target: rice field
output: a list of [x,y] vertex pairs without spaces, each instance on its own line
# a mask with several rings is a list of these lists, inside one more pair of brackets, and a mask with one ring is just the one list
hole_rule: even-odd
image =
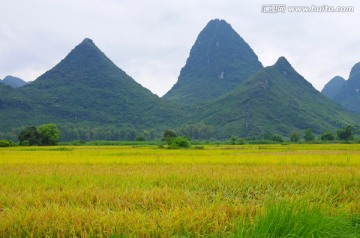
[[254,145],[226,146],[207,146],[203,149],[175,150],[160,149],[156,146],[140,147],[125,146],[33,147],[0,148],[0,237],[315,237],[360,237],[360,145]]

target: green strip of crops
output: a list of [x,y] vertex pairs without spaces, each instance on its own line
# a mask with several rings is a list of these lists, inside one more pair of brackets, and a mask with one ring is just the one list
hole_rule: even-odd
[[0,149],[0,237],[205,237],[360,237],[360,148],[356,145],[246,145],[244,146],[209,146],[202,150],[173,150],[161,149],[154,146],[144,147],[119,146],[49,147],[17,147]]

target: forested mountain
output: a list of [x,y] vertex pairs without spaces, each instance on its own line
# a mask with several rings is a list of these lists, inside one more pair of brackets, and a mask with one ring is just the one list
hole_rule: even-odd
[[333,78],[326,84],[321,92],[323,94],[331,99],[335,99],[333,98],[341,91],[343,86],[346,84],[346,80],[340,76],[336,76]]
[[[334,78],[326,85],[322,91],[322,93],[337,102],[350,110],[360,114],[360,62],[355,64],[351,70],[348,80],[341,81],[337,80],[334,84]],[[337,82],[341,82],[336,85],[333,85]],[[330,95],[329,92],[333,92]]]
[[185,66],[181,70],[180,75],[176,84],[172,88],[163,98],[173,101],[184,103],[197,103],[207,101],[217,97],[232,90],[258,70],[262,68],[262,64],[259,61],[257,56],[247,43],[241,38],[227,22],[223,20],[216,19],[209,22],[205,28],[201,32],[191,50]]
[[12,111],[13,107],[7,107],[8,111],[1,110],[0,114],[4,119],[1,125],[1,130],[11,127],[16,127],[28,125],[37,125],[50,122],[58,124],[66,130],[64,127],[81,127],[113,127],[143,129],[165,127],[169,122],[176,123],[177,113],[174,106],[167,106],[161,99],[139,84],[119,68],[98,49],[91,39],[86,39],[76,47],[57,65],[30,84],[17,89],[6,88],[6,92],[12,97],[10,98],[2,94],[0,98],[5,98],[9,101],[6,105],[13,103],[12,99],[19,101],[21,95],[21,102],[26,102],[26,110],[19,116],[19,120],[13,121],[9,115],[15,115]]
[[[61,62],[32,82],[16,89],[0,83],[0,139],[7,138],[16,140],[19,131],[26,127],[52,123],[57,124],[61,132],[61,141],[80,140],[133,140],[139,136],[146,139],[159,139],[165,129],[174,129],[186,136],[197,139],[224,139],[234,135],[243,137],[260,138],[266,134],[279,134],[284,136],[310,128],[317,134],[325,130],[334,130],[349,125],[360,126],[360,117],[324,96],[313,88],[311,84],[298,74],[284,57],[280,57],[274,66],[263,68],[256,55],[244,40],[224,20],[211,20],[200,34],[181,73],[178,81],[164,97],[160,98],[143,87],[112,62],[90,39],[86,39],[72,50]],[[335,98],[340,98],[347,102],[359,102],[358,92],[360,88],[359,63],[352,70],[349,80],[341,87],[345,94],[337,94]],[[342,79],[335,79],[328,86],[332,93],[342,83]]]
[[0,83],[3,83],[4,84],[12,87],[15,88],[23,86],[27,84],[28,83],[23,80],[19,78],[11,76],[7,76],[2,80],[0,80]]
[[348,125],[359,125],[360,121],[359,117],[324,96],[319,92],[299,74],[298,74],[284,57],[280,57],[276,64],[261,70],[228,94],[221,97],[213,102],[207,104],[206,109],[203,115],[205,122],[211,124],[218,129],[217,134],[226,137],[230,134],[245,136],[256,137],[262,134],[271,133],[277,133],[281,135],[288,135],[292,132],[300,132],[305,129],[310,128],[316,133],[320,133],[324,130],[333,130]]
[[30,118],[29,114],[31,108],[27,99],[20,93],[14,89],[9,86],[0,83],[0,132],[8,131],[12,128],[18,125],[22,124],[22,122]]
[[[32,83],[23,87],[18,90],[21,94],[25,95],[32,103],[46,112],[45,115],[53,120],[57,120],[71,122],[86,121],[102,123],[136,123],[149,126],[157,120],[163,120],[158,115],[158,111],[160,99],[135,81],[106,57],[96,46],[91,39],[86,39],[72,51],[68,56],[52,69],[45,73]],[[146,110],[147,118],[143,118],[142,115]]]

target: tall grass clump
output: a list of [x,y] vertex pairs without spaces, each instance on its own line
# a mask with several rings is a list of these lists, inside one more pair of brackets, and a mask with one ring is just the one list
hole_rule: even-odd
[[235,237],[242,238],[294,238],[338,238],[342,237],[353,238],[360,237],[360,230],[358,230],[350,218],[345,215],[331,216],[324,214],[319,206],[306,204],[307,203],[286,203],[288,202],[275,205],[271,204],[266,207],[264,212],[257,215],[253,222],[244,223],[237,225]]

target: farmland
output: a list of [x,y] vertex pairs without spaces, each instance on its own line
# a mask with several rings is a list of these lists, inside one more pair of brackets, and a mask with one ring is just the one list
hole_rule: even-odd
[[[0,149],[0,237],[204,237],[255,237],[265,233],[264,237],[280,237],[281,232],[303,232],[300,237],[360,237],[360,149],[358,145],[255,145],[219,146],[211,145],[203,149],[171,150],[150,146],[109,146],[17,147]],[[283,226],[278,229],[273,226],[286,223],[288,227]],[[279,232],[273,236],[268,232]]]

